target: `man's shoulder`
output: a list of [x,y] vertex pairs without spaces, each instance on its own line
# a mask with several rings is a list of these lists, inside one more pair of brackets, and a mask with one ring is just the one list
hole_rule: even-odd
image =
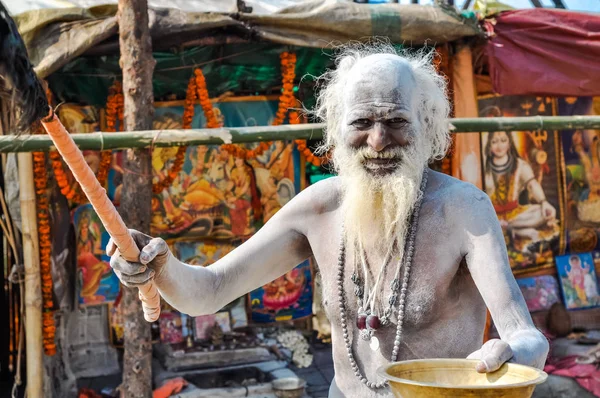
[[476,208],[489,208],[490,200],[486,193],[471,183],[463,181],[439,172],[431,171],[431,175],[434,181],[433,194],[438,201],[445,207],[451,210],[459,210],[465,208],[470,208],[474,210]]
[[336,210],[338,208],[341,201],[341,183],[339,177],[332,177],[316,182],[305,189],[298,195],[297,200],[301,206],[315,214],[321,214]]

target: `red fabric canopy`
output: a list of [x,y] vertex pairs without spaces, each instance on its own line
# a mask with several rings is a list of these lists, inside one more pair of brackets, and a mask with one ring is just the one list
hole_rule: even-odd
[[494,34],[487,44],[486,50],[489,58],[490,74],[495,92],[504,95],[592,96],[600,94],[600,14],[583,13],[553,9],[538,8],[504,12],[496,18],[496,25],[486,22],[487,30],[493,29]]

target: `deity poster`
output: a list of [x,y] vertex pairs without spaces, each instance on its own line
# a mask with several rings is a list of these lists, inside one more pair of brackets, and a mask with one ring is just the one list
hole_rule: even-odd
[[282,276],[258,289],[253,291],[249,294],[251,317],[252,321],[258,323],[271,323],[279,321],[287,321],[303,318],[312,314],[313,291],[313,283],[310,262],[307,260],[289,272]]
[[[599,238],[600,234],[600,132],[595,130],[566,130],[561,132],[562,148],[564,163],[564,173],[566,189],[566,212],[567,250],[573,253],[600,250]],[[600,114],[595,108],[599,107],[600,99],[594,100],[590,97],[568,97],[557,99],[559,114],[567,116]]]
[[110,258],[106,255],[105,250],[109,237],[97,215],[90,204],[85,204],[75,209],[73,219],[76,235],[77,277],[76,281],[78,301],[80,305],[88,305],[103,304],[113,302],[117,296],[120,288],[119,281],[109,264]]
[[579,309],[596,307],[600,305],[600,292],[598,288],[598,282],[594,262],[591,253],[582,253],[578,254],[569,254],[562,256],[556,257],[556,265],[563,294],[564,302],[567,309]]
[[182,241],[174,243],[174,249],[177,257],[183,262],[192,265],[207,266],[213,263],[235,249],[236,245],[231,242],[212,241],[208,240],[207,241],[191,242]]
[[525,299],[528,308],[530,312],[549,310],[553,304],[560,301],[560,296],[558,283],[556,278],[551,275],[544,275],[535,277],[521,278],[517,279],[517,283]]
[[[279,209],[299,191],[299,156],[291,143],[276,141],[261,155],[249,160],[233,156],[216,145],[191,147],[187,149],[182,169],[171,185],[153,198],[152,234],[166,238],[195,237],[227,240],[238,237],[246,237],[252,235]],[[262,125],[268,125],[275,115],[277,103],[258,96],[258,100],[229,101],[215,104],[215,108],[226,125],[232,127]],[[183,112],[183,105],[157,107],[155,115],[155,128],[180,128]],[[152,162],[155,182],[162,180],[172,167],[177,148],[154,149]],[[194,128],[204,127],[204,117],[198,104],[192,124]]]
[[[483,179],[484,189],[492,201],[503,231],[511,267],[515,273],[553,267],[553,257],[564,251],[564,231],[562,227],[564,215],[562,196],[563,183],[560,174],[560,161],[558,132],[542,130],[540,131],[518,131],[482,133]],[[553,114],[553,102],[552,98],[530,97],[493,96],[479,99],[480,117],[549,116]]]

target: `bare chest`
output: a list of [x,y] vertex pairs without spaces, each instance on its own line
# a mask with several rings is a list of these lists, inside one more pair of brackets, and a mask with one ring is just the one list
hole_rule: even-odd
[[[407,334],[425,329],[446,317],[461,312],[466,302],[483,302],[469,274],[460,249],[460,235],[445,223],[444,212],[433,204],[423,205],[420,217],[415,242],[415,250],[409,276],[408,292],[405,301],[404,327]],[[313,228],[314,235],[308,237],[321,274],[323,287],[323,304],[334,329],[340,322],[340,301],[344,302],[348,319],[356,319],[358,307],[358,299],[354,292],[354,284],[351,279],[356,263],[351,253],[347,253],[341,265],[340,260],[341,214],[333,212],[323,217],[321,228]],[[387,301],[390,297],[394,271],[398,265],[392,261],[388,264],[379,287],[381,289],[382,305],[387,306]],[[342,268],[342,281],[343,290],[339,288],[338,274]],[[378,253],[374,253],[371,258],[382,258]],[[404,269],[400,268],[400,276],[404,275]],[[396,323],[397,319],[393,317],[391,322]]]

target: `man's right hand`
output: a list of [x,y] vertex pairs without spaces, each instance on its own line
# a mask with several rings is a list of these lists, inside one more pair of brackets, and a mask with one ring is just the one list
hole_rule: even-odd
[[157,279],[163,274],[171,254],[168,246],[164,240],[160,238],[153,238],[138,231],[134,230],[129,230],[132,237],[140,250],[139,262],[130,262],[122,257],[112,238],[109,241],[106,250],[107,254],[111,256],[110,263],[111,266],[122,283],[129,287],[136,287],[148,283],[150,280]]

